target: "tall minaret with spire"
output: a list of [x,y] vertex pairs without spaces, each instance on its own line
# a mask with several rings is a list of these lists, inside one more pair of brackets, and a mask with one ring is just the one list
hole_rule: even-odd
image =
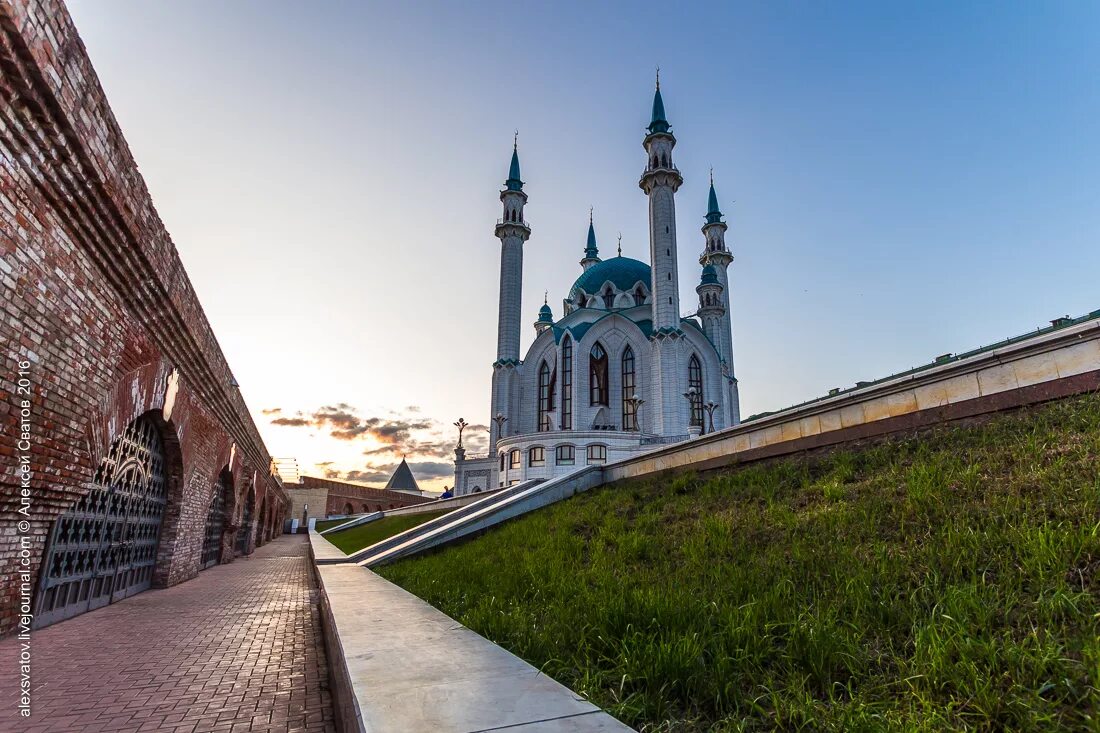
[[593,222],[593,211],[590,207],[590,219],[584,256],[580,262],[580,264],[585,271],[594,265],[600,262]]
[[651,120],[643,145],[647,154],[647,166],[638,184],[649,198],[651,284],[655,361],[650,405],[647,410],[660,421],[659,431],[666,435],[686,433],[690,417],[689,405],[679,392],[681,366],[687,369],[680,348],[680,314],[678,281],[676,228],[674,195],[684,180],[673,163],[672,154],[676,141],[666,117],[660,87],[658,70]]
[[[524,217],[524,206],[528,198],[522,189],[518,151],[518,137],[517,133],[505,188],[500,194],[503,207],[503,217],[496,223],[495,234],[501,241],[501,261],[498,318],[498,335],[497,358],[494,364],[490,442],[494,449],[498,438],[509,434],[509,427],[515,428],[515,417],[511,411],[516,384],[516,368],[520,360],[520,343],[523,245],[532,232]],[[496,420],[497,415],[503,415],[507,421]]]
[[738,385],[734,370],[732,342],[732,326],[729,291],[728,268],[734,258],[725,243],[724,237],[728,226],[723,220],[715,190],[712,170],[711,175],[706,221],[701,230],[705,238],[705,248],[699,261],[705,268],[712,267],[721,288],[720,294],[722,314],[718,323],[716,346],[723,365],[723,383],[727,391],[729,410],[728,425],[735,425],[740,423]]

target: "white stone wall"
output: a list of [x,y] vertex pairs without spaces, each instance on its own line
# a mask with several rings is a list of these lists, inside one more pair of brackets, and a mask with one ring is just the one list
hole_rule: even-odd
[[651,289],[653,305],[653,319],[654,329],[678,327],[680,318],[674,190],[671,186],[661,184],[653,187],[649,193],[650,243],[650,258],[652,277]]

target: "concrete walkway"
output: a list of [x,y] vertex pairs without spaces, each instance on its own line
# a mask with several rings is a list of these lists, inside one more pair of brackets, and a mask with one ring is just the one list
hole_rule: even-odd
[[16,718],[18,675],[16,664],[19,642],[13,637],[0,642],[0,730],[33,733],[76,731],[169,731],[176,733],[207,731],[323,732],[335,730],[317,601],[318,592],[310,572],[306,535],[280,537],[249,556],[202,572],[197,578],[165,590],[150,590],[120,602],[32,633],[33,670],[32,675],[33,718]]

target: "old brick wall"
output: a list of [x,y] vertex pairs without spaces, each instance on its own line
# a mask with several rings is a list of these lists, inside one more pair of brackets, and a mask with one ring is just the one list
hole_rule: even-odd
[[[112,440],[134,419],[151,411],[160,422],[168,456],[169,503],[161,534],[154,584],[172,585],[197,575],[208,505],[219,473],[227,467],[234,479],[235,496],[222,561],[232,560],[232,536],[245,500],[239,493],[255,486],[257,512],[266,499],[269,534],[277,534],[290,505],[285,491],[271,473],[270,460],[173,244],[160,219],[65,7],[55,0],[0,0],[0,345],[0,498],[0,635],[11,632],[16,620],[18,534],[20,478],[16,465],[20,399],[29,399],[32,431],[30,500],[31,574],[34,579],[53,518],[76,501]],[[17,395],[19,362],[29,362],[30,396]],[[252,548],[259,522],[252,523]]]

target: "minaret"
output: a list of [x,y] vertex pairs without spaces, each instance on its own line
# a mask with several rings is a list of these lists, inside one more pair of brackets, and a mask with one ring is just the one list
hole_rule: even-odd
[[553,325],[553,318],[552,311],[548,304],[548,294],[544,294],[544,305],[540,308],[536,322],[533,324],[537,335],[541,334]]
[[528,196],[523,192],[518,153],[518,132],[505,187],[500,196],[503,207],[503,217],[496,223],[495,234],[501,241],[501,262],[498,319],[498,339],[497,358],[494,365],[490,443],[493,450],[499,437],[496,416],[503,414],[508,420],[501,431],[503,435],[509,434],[509,427],[515,427],[515,417],[511,414],[516,370],[520,356],[521,302],[523,245],[532,232],[524,218],[524,207]]
[[727,247],[724,240],[727,224],[723,222],[713,182],[712,171],[710,185],[706,221],[701,230],[705,237],[705,248],[699,260],[704,267],[713,267],[721,288],[721,305],[723,309],[717,339],[712,338],[719,352],[723,365],[723,379],[728,391],[730,420],[729,425],[735,425],[740,423],[738,386],[734,370],[732,346],[732,325],[729,294],[728,267],[734,259]]
[[649,197],[650,246],[653,304],[653,327],[655,332],[665,330],[680,331],[675,210],[674,195],[684,180],[672,162],[672,153],[676,140],[666,119],[658,76],[652,111],[652,118],[643,144],[648,156],[648,165],[638,184]]
[[677,250],[674,194],[684,180],[674,165],[672,155],[676,140],[666,119],[658,75],[648,133],[642,142],[647,154],[647,166],[638,183],[649,199],[651,281],[654,351],[654,365],[649,415],[660,416],[654,429],[663,435],[686,434],[690,416],[687,402],[680,393],[680,372],[686,373],[686,362],[680,348],[680,312],[678,290]]
[[590,207],[590,221],[587,238],[586,247],[583,258],[579,263],[585,271],[600,261],[594,230],[592,209]]

